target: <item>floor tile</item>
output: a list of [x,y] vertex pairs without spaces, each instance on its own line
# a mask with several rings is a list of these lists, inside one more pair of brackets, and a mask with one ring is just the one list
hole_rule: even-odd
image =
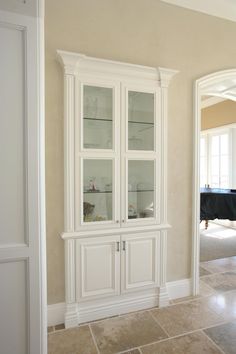
[[90,330],[88,326],[81,326],[83,327],[78,327],[71,329],[66,329],[68,330],[54,332],[48,335],[48,354],[97,354],[97,352]]
[[204,269],[212,273],[217,273],[229,271],[234,271],[236,268],[236,257],[226,257],[228,258],[224,258],[216,259],[211,261],[203,262],[200,263],[200,266]]
[[213,295],[206,298],[205,301],[209,308],[222,317],[222,319],[226,321],[236,319],[236,291],[232,291],[228,292],[222,293],[217,293]]
[[202,281],[202,277],[199,282],[199,296],[202,297],[208,296],[213,294],[217,292],[216,291],[204,282]]
[[204,278],[201,278],[202,281],[218,292],[223,292],[232,290],[236,290],[236,272],[224,272],[226,273],[215,274],[203,277]]
[[134,350],[130,350],[123,353],[121,354],[140,354],[140,353],[139,349],[132,349]]
[[236,322],[232,322],[215,327],[205,330],[205,332],[226,354],[235,354],[236,352]]
[[200,278],[201,277],[207,275],[212,274],[212,273],[200,266],[199,271]]
[[208,327],[222,322],[222,317],[211,310],[208,305],[204,303],[205,298],[202,299],[200,299],[184,303],[170,306],[162,309],[158,309],[152,310],[152,315],[156,318],[158,323],[162,326],[170,336],[180,335],[186,333],[190,331]]
[[149,312],[150,311],[140,312],[115,318],[110,319],[96,323],[92,324],[91,328],[97,343],[99,349],[102,354],[110,354],[120,352],[166,338],[167,336],[163,330],[155,321]]
[[160,343],[152,344],[141,348],[141,352],[144,354],[222,354],[222,353],[207,336],[200,332],[198,332],[172,339],[169,339]]

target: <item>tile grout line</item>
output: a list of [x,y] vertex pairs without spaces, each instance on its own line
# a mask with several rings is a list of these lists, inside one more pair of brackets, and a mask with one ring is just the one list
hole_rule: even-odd
[[222,354],[226,354],[212,339],[212,338],[207,335],[204,331],[205,330],[201,330],[202,334],[204,335],[210,340],[213,345],[214,343],[214,345]]
[[168,332],[159,322],[152,313],[152,310],[149,310],[149,312],[155,323],[159,326],[160,326],[160,327],[167,336],[167,338],[170,338],[170,336]]
[[[234,320],[229,320],[231,321],[223,321],[208,327],[201,328],[197,329],[187,332],[173,336],[168,338],[162,339],[161,340],[152,342],[148,344],[142,345],[140,348],[142,352],[142,347],[145,347],[150,345],[159,343],[167,341],[174,339],[176,339],[180,337],[192,334],[198,332],[204,331],[204,330],[216,327],[232,322]],[[225,354],[224,351],[223,354]]]
[[91,325],[89,323],[88,326],[90,330],[91,335],[96,349],[98,354],[100,354],[100,350],[99,349],[94,335],[92,331]]

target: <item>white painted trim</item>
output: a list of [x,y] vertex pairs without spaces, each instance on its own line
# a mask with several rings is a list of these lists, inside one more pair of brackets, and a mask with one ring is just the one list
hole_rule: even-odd
[[226,101],[226,98],[216,96],[212,96],[206,99],[201,101],[201,107],[202,109],[215,105],[224,101]]
[[66,304],[63,302],[64,303],[60,303],[52,304],[47,306],[47,318],[48,316],[47,326],[53,326],[64,323],[65,317]]
[[201,123],[201,95],[207,94],[206,88],[210,85],[218,84],[225,80],[235,78],[236,81],[236,69],[230,69],[217,72],[203,77],[195,81],[194,86],[194,124],[193,139],[194,143],[193,150],[193,199],[192,210],[193,216],[192,233],[193,237],[192,248],[192,289],[193,295],[197,295],[199,292],[199,267],[200,245],[200,234],[199,230],[200,212],[200,145]]
[[192,282],[190,278],[188,279],[183,279],[175,281],[169,282],[167,282],[167,288],[168,294],[170,299],[176,299],[186,297],[191,295],[192,289]]
[[173,5],[182,7],[195,11],[218,17],[229,20],[234,21],[236,21],[236,3],[232,1],[220,0],[166,0],[160,0],[162,1]]
[[[85,302],[78,304],[78,308],[76,312],[77,319],[77,323],[82,323],[113,316],[146,309],[158,306],[158,294],[157,289],[152,289],[145,292],[146,293],[134,292],[124,296],[124,298],[113,297],[112,300],[109,298],[105,300]],[[191,294],[191,279],[184,279],[167,283],[168,294],[170,299],[175,299],[188,296]],[[58,303],[56,304],[48,305],[48,326],[53,326],[59,324],[64,323],[66,307],[65,303]]]

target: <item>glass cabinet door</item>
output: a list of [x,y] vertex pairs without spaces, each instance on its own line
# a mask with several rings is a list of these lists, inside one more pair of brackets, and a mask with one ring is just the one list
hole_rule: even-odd
[[112,149],[114,144],[113,139],[113,89],[111,88],[94,86],[84,85],[83,90],[83,148],[88,149]]
[[128,150],[133,150],[154,151],[154,117],[155,113],[154,104],[155,101],[153,93],[149,93],[132,91],[128,91]]
[[114,190],[113,181],[113,159],[83,159],[83,207],[82,206],[83,214],[83,222],[86,223],[99,222],[103,222],[113,220],[113,188]]
[[153,218],[155,213],[155,203],[154,192],[155,186],[154,179],[155,181],[154,164],[155,166],[154,160],[134,160],[128,159],[128,194],[127,217],[128,219],[147,218]]

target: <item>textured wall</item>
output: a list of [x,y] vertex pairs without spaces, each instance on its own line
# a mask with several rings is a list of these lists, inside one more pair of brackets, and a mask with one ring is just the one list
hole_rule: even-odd
[[195,79],[216,71],[236,67],[236,48],[235,44],[236,23],[212,17],[169,5],[156,0],[46,0],[46,140],[47,245],[48,259],[48,304],[64,301],[64,249],[60,234],[63,230],[63,72],[56,60],[56,49],[80,52],[92,56],[144,65],[169,67],[180,71],[171,84],[169,92],[169,125],[168,142],[169,189],[168,193],[169,209],[169,221],[172,227],[168,237],[168,281],[190,277],[191,253],[191,237],[192,171],[193,123],[193,84]]

